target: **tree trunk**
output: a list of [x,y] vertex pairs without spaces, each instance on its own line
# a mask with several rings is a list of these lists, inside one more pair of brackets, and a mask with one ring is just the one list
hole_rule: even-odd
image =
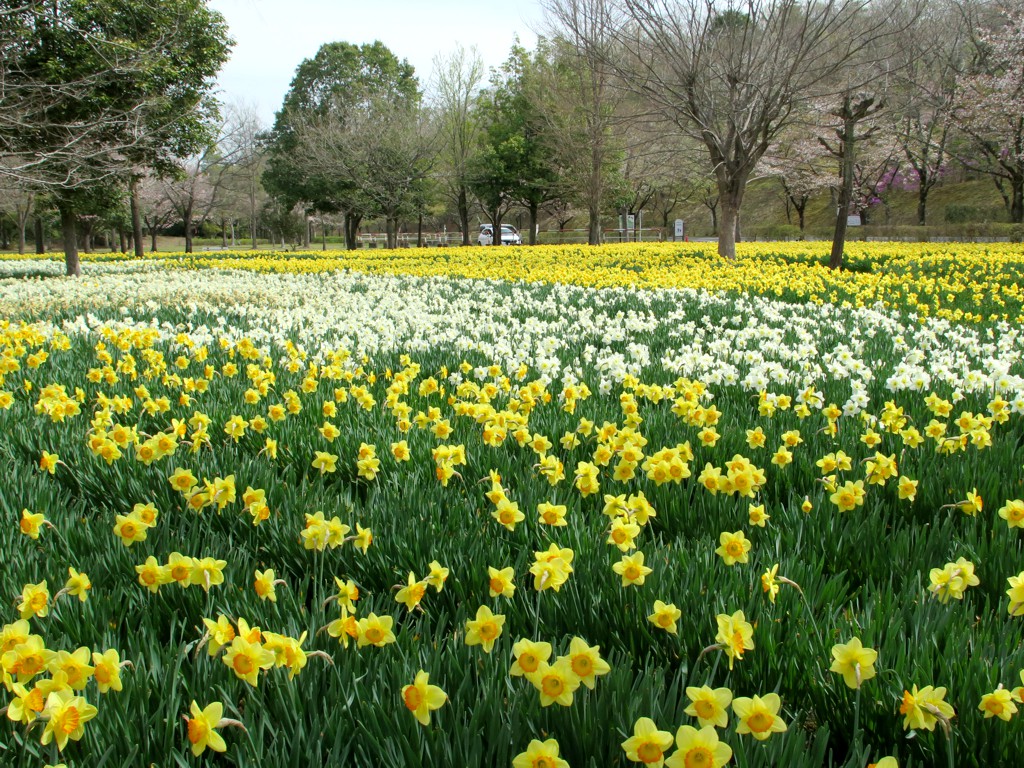
[[1013,176],[1011,180],[1012,194],[1010,212],[1010,218],[1012,223],[1019,224],[1024,223],[1024,173]]
[[856,122],[853,118],[848,116],[844,120],[844,125],[841,138],[842,162],[842,183],[837,204],[837,214],[829,265],[831,269],[840,269],[843,265],[843,260],[848,220],[849,209],[852,198],[855,166],[855,153],[854,134]]
[[422,212],[418,214],[417,229],[417,248],[423,248],[423,216]]
[[122,254],[126,253],[128,248],[127,237],[125,232],[123,228],[119,227],[118,232],[118,239],[119,249]]
[[157,229],[155,225],[150,227],[151,243],[151,252],[156,253],[157,251]]
[[357,236],[359,225],[361,220],[361,216],[351,213],[345,213],[344,217],[345,239],[346,248],[350,250],[354,250],[358,248]]
[[322,251],[327,251],[327,225],[325,220],[322,224]]
[[738,207],[734,201],[724,195],[720,198],[721,212],[721,223],[719,227],[718,246],[718,254],[724,258],[735,259],[736,247],[736,237],[738,222]]
[[24,254],[26,246],[26,238],[27,216],[23,217],[20,217],[19,221],[18,242],[18,254]]
[[35,250],[36,254],[46,254],[46,249],[45,235],[43,221],[41,216],[36,216],[34,222],[34,228]]
[[499,246],[502,244],[501,233],[501,220],[502,218],[500,209],[495,209],[490,212],[492,236],[492,246]]
[[77,235],[77,220],[75,212],[69,204],[62,203],[57,206],[60,213],[62,234],[65,254],[66,272],[68,276],[81,276],[81,271],[79,257]]
[[225,249],[227,248],[227,230],[226,221],[223,216],[220,221],[222,248]]
[[458,210],[459,222],[462,235],[462,243],[465,247],[471,245],[471,238],[469,224],[469,209],[467,191],[465,185],[460,185],[458,197]]
[[92,237],[93,223],[87,216],[82,226],[83,242],[84,250],[87,255],[93,251],[92,245],[93,244]]
[[386,225],[386,248],[393,249],[397,248],[397,217],[386,216],[385,227]]
[[793,205],[796,211],[798,216],[798,222],[800,231],[803,232],[805,229],[805,214],[807,203],[806,198],[800,206]]
[[[144,255],[144,245],[142,219],[138,199],[138,178],[133,176],[131,180],[130,193],[130,207],[134,248],[136,257],[141,259]],[[155,246],[152,250],[156,251]]]
[[307,216],[305,218],[305,225],[303,235],[303,250],[309,250],[312,237],[311,233],[313,225],[312,219]]
[[588,207],[588,215],[589,219],[588,226],[588,245],[601,245],[601,231],[600,208],[593,199],[591,201]]
[[710,205],[707,206],[710,212],[712,221],[712,235],[717,237],[719,228],[718,225],[718,205],[717,202],[714,206]]
[[531,201],[529,205],[529,223],[530,231],[528,241],[529,245],[533,246],[537,244],[538,211],[539,207],[538,203]]
[[193,214],[191,202],[185,210],[183,218],[185,237],[185,253],[193,253],[192,212]]

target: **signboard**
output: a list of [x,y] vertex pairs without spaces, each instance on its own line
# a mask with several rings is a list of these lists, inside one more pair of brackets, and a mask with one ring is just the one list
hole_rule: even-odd
[[862,225],[861,216],[859,215],[848,215],[847,220],[847,226],[853,227]]
[[678,240],[683,239],[684,235],[684,220],[680,219],[676,219],[674,223],[674,238]]
[[635,214],[627,214],[626,219],[626,229],[632,231],[635,226]]

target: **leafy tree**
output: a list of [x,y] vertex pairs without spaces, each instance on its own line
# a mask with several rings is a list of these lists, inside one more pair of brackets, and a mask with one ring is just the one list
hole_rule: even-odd
[[[503,66],[492,75],[491,88],[482,94],[477,108],[485,121],[481,153],[473,162],[470,186],[478,198],[496,232],[500,231],[500,220],[513,204],[521,204],[528,210],[530,219],[530,244],[535,244],[538,214],[541,205],[558,196],[558,173],[543,135],[543,119],[535,100],[532,82],[536,69],[527,51],[516,43]],[[501,245],[500,235],[492,238],[492,244]]]
[[96,194],[90,188],[126,179],[138,167],[167,168],[176,157],[191,154],[207,139],[207,119],[217,111],[211,92],[215,75],[227,57],[231,43],[223,17],[200,0],[61,0],[22,2],[4,0],[0,5],[0,57],[5,91],[0,110],[0,174],[52,189],[63,227],[68,274],[79,273],[76,239],[76,206]]
[[341,176],[332,173],[315,157],[317,144],[304,144],[304,140],[323,138],[324,129],[331,127],[333,135],[363,121],[374,104],[418,104],[420,96],[413,68],[406,60],[399,61],[387,47],[378,41],[360,46],[343,42],[324,44],[312,59],[306,59],[298,67],[268,140],[267,168],[263,177],[264,185],[286,211],[301,202],[311,210],[323,213],[340,212],[344,214],[347,247],[354,248],[359,221],[373,209],[359,185],[351,175]]

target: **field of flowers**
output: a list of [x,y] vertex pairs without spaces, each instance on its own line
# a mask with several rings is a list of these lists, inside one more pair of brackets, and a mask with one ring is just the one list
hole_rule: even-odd
[[803,244],[751,246],[732,264],[689,245],[343,253],[168,254],[137,261],[105,254],[86,259],[82,279],[59,278],[60,262],[29,259],[0,261],[0,655],[3,677],[0,765],[29,767],[394,765],[600,767],[1015,765],[1022,751],[1024,571],[1024,378],[1020,246],[862,245],[839,275],[821,268],[824,250]]

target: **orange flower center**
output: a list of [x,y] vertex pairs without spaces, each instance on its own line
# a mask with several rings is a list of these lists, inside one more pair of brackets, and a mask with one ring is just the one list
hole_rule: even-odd
[[685,768],[707,768],[713,765],[713,753],[705,747],[696,747],[689,750],[686,754],[684,760]]
[[994,697],[990,697],[985,704],[985,708],[994,715],[998,715],[1002,713],[1004,709],[1004,705]]
[[504,584],[502,580],[498,578],[491,578],[489,582],[489,587],[491,592],[498,594],[502,593],[504,589]]
[[70,705],[65,710],[60,719],[59,726],[63,732],[70,735],[80,727],[80,715],[76,706]]
[[383,639],[384,635],[380,629],[376,627],[371,627],[365,630],[366,639],[373,644],[379,643]]
[[112,677],[110,669],[105,664],[101,664],[96,667],[93,674],[98,683],[106,685],[110,682]]
[[637,755],[643,763],[647,764],[659,762],[663,759],[663,751],[657,743],[648,741],[640,745],[637,750]]
[[480,637],[485,641],[490,641],[494,639],[498,636],[500,630],[494,622],[488,621],[481,625],[479,632]]
[[572,658],[571,667],[578,677],[584,678],[593,674],[593,663],[589,656],[581,654]]
[[560,696],[563,692],[565,687],[562,679],[556,675],[546,675],[542,681],[542,692],[549,697],[556,698]]
[[203,740],[208,735],[208,728],[205,722],[202,718],[197,718],[193,719],[189,719],[187,724],[188,734],[188,739],[192,744],[196,744]]
[[44,707],[44,701],[42,691],[38,688],[34,688],[25,699],[25,705],[28,710],[36,712],[41,712]]
[[694,703],[694,708],[697,714],[698,718],[705,720],[713,719],[716,713],[716,707],[711,701],[705,700],[700,700],[695,702]]
[[32,595],[29,605],[33,610],[37,612],[46,607],[48,599],[48,597],[46,593],[42,591],[38,591]]
[[418,709],[421,705],[423,698],[420,692],[416,686],[412,685],[410,686],[406,686],[403,692],[403,698],[405,705],[409,710],[414,711]]
[[178,564],[172,567],[170,573],[172,577],[175,581],[183,581],[189,577],[189,570],[187,566]]
[[757,711],[747,719],[747,723],[753,733],[762,733],[770,729],[774,721],[774,716],[766,711]]
[[743,546],[739,541],[731,540],[725,547],[726,554],[730,557],[735,558],[741,557],[744,553]]
[[519,656],[518,661],[519,666],[524,672],[529,673],[535,672],[539,665],[539,660],[532,652],[524,652]]
[[122,537],[128,539],[134,539],[136,535],[137,530],[134,524],[130,522],[126,522],[122,527]]
[[629,564],[624,568],[623,575],[626,579],[633,581],[638,579],[641,575],[640,568],[634,564]]
[[910,692],[905,690],[900,708],[900,714],[907,714],[916,706],[916,702]]
[[232,663],[235,670],[238,674],[244,676],[250,674],[255,668],[253,661],[249,656],[240,653],[235,656]]

